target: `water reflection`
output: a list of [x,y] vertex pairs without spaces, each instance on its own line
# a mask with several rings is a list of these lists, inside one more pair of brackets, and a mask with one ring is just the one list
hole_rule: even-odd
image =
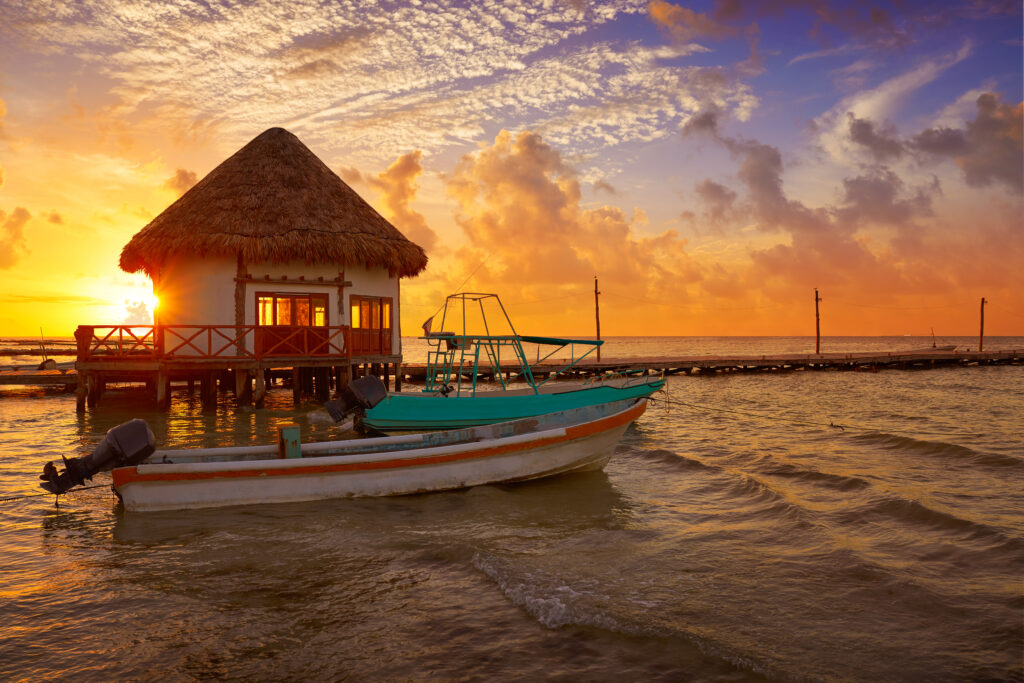
[[[615,487],[604,472],[584,472],[513,485],[483,486],[457,491],[384,498],[342,499],[166,512],[131,513],[118,506],[114,513],[113,538],[115,542],[128,544],[159,545],[225,532],[240,536],[279,531],[284,535],[323,533],[328,538],[346,534],[390,539],[396,543],[405,535],[423,535],[478,537],[484,533],[498,536],[525,534],[538,529],[552,535],[571,534],[582,528],[619,528],[629,523],[633,513],[631,503]],[[425,529],[423,520],[431,521]]]

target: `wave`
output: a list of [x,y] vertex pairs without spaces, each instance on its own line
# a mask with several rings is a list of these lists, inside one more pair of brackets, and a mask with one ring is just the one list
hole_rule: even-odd
[[[769,678],[781,678],[781,672],[773,671],[772,666],[740,653],[731,653],[729,648],[716,645],[713,638],[709,638],[692,631],[653,623],[641,623],[627,616],[617,620],[601,609],[600,604],[614,604],[614,599],[597,591],[593,585],[570,585],[560,578],[540,570],[515,572],[508,562],[477,551],[472,560],[474,566],[492,579],[507,599],[530,615],[547,628],[586,627],[619,633],[628,636],[681,642],[729,668],[726,675],[732,677],[736,670],[752,673]],[[654,605],[647,601],[632,599],[645,613]]]
[[868,505],[844,511],[844,516],[853,521],[862,522],[866,515],[879,515],[891,518],[901,522],[928,528],[943,533],[953,533],[967,539],[982,541],[992,548],[1001,548],[1017,552],[1024,544],[1020,539],[1010,535],[1003,530],[985,523],[964,518],[951,513],[933,508],[918,501],[891,494],[887,494],[884,498],[874,501]]
[[859,477],[835,474],[802,468],[788,463],[777,463],[761,471],[762,474],[789,478],[808,483],[824,485],[845,492],[869,488],[873,485],[868,481]]
[[520,577],[515,576],[495,558],[478,553],[473,558],[473,565],[492,579],[509,600],[529,613],[539,622],[550,629],[570,625],[587,626],[614,631],[625,632],[617,621],[588,604],[588,599],[601,598],[586,590],[577,590],[554,577],[538,571],[525,573]]
[[922,440],[883,432],[871,432],[864,434],[858,434],[851,437],[856,441],[874,444],[897,450],[928,455],[932,455],[997,467],[1005,467],[1024,468],[1024,460],[1010,455],[977,451],[965,446],[946,442]]
[[666,463],[687,470],[700,469],[714,471],[722,471],[721,467],[703,462],[697,459],[688,457],[667,449],[657,448],[651,449],[631,447],[628,452],[652,461]]

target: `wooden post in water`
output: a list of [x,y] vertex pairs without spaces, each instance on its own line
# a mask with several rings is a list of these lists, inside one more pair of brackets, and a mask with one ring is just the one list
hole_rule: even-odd
[[[596,335],[596,340],[601,341],[600,327],[599,304],[598,278],[595,274],[594,294],[595,298]],[[597,348],[597,361],[601,362],[601,348],[599,344]]]
[[986,300],[983,296],[980,303],[980,327],[979,338],[978,351],[981,352],[983,351],[984,326],[984,312]]
[[820,354],[820,325],[819,304],[822,300],[819,295],[817,287],[815,289],[815,305],[816,327],[816,354]]

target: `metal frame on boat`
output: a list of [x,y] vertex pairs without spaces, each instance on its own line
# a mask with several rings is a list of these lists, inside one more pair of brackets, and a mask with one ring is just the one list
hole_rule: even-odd
[[[489,424],[603,403],[649,396],[665,386],[663,375],[605,375],[585,381],[553,383],[554,379],[575,368],[601,345],[603,341],[518,335],[497,294],[468,292],[449,295],[440,312],[440,331],[433,331],[434,315],[424,325],[428,347],[425,385],[422,393],[389,393],[385,399],[365,412],[361,424],[381,432],[423,431]],[[524,344],[537,345],[537,363],[544,363],[564,352],[568,355],[563,366],[542,380],[535,377]],[[502,353],[518,366],[515,373],[525,386],[513,390],[504,375],[508,368],[502,364]],[[483,390],[477,383],[482,370],[496,379],[490,390]],[[461,332],[444,330],[447,324],[458,326]]]

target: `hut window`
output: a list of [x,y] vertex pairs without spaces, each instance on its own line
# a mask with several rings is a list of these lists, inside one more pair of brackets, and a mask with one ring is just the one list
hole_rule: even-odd
[[259,326],[313,326],[322,327],[328,325],[327,310],[327,294],[271,293],[256,293],[257,301],[258,322]]
[[279,297],[275,299],[276,306],[275,315],[275,324],[280,325],[290,325],[294,324],[292,317],[292,297]]

